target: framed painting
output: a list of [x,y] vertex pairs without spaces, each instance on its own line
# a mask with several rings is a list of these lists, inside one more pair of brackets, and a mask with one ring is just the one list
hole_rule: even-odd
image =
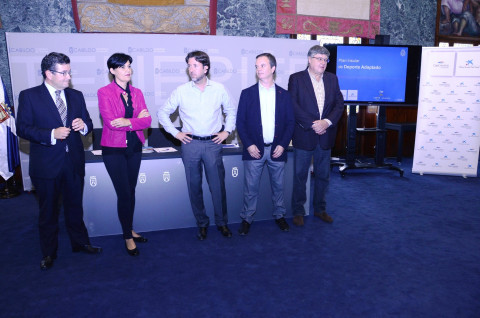
[[446,42],[452,45],[455,43],[470,43],[476,45],[480,44],[480,0],[437,0],[436,34],[436,46],[441,42]]

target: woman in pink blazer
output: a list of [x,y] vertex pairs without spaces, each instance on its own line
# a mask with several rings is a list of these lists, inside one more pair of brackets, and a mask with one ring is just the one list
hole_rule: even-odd
[[143,130],[151,125],[151,118],[145,103],[144,97],[141,90],[130,85],[132,70],[131,66],[132,60],[131,56],[121,53],[115,53],[108,59],[107,64],[110,73],[113,77],[113,81],[108,85],[98,90],[98,97],[100,113],[103,121],[103,129],[101,142],[103,161],[114,186],[117,196],[117,205],[118,215],[122,228],[127,253],[132,256],[136,256],[140,253],[135,243],[144,243],[148,240],[133,230],[133,219],[135,204],[135,192],[142,155],[142,146],[145,141]]

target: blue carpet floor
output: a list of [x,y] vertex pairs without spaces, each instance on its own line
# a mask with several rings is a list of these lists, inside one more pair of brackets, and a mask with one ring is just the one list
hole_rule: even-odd
[[480,179],[474,178],[411,174],[411,159],[403,163],[404,177],[393,171],[375,170],[348,171],[342,179],[336,169],[332,171],[327,208],[334,219],[333,225],[308,216],[303,228],[291,226],[290,232],[282,233],[272,221],[253,222],[249,236],[241,237],[237,234],[238,224],[230,225],[235,235],[230,239],[223,238],[215,227],[210,227],[207,241],[200,242],[195,239],[196,228],[145,233],[149,243],[138,245],[142,254],[135,259],[126,254],[121,236],[92,237],[92,243],[104,247],[101,255],[72,254],[67,235],[62,223],[58,256],[52,269],[42,273],[39,268],[40,258],[37,223],[37,204],[34,194],[25,193],[13,199],[0,201],[0,219],[4,241],[0,250],[0,317],[437,317],[480,317]]

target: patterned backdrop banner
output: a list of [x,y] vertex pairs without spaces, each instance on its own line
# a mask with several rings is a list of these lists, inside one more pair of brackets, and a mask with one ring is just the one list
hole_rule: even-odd
[[[186,71],[185,55],[194,50],[204,50],[211,58],[210,78],[223,84],[228,91],[234,104],[237,105],[242,89],[253,85],[256,81],[255,65],[256,57],[260,53],[271,52],[277,59],[276,83],[282,87],[287,88],[289,75],[305,69],[307,62],[307,53],[310,47],[319,42],[315,41],[252,37],[163,34],[59,33],[40,33],[6,32],[6,37],[13,95],[13,103],[17,106],[20,91],[38,85],[44,81],[40,71],[42,58],[51,51],[64,53],[70,57],[72,69],[72,87],[82,92],[85,98],[87,109],[93,122],[94,128],[102,128],[102,123],[99,112],[97,90],[111,82],[106,63],[109,57],[116,52],[123,52],[133,57],[132,85],[141,89],[152,118],[152,128],[159,128],[157,112],[178,85],[190,81]],[[21,138],[20,151],[21,165],[24,190],[31,190],[31,185],[28,172],[28,142]],[[171,116],[176,126],[182,126],[177,114]],[[233,133],[232,139],[238,134]]]
[[78,32],[104,32],[127,33],[188,33],[215,34],[216,26],[216,0],[112,0],[72,0],[72,4],[75,22]]
[[276,23],[276,34],[312,34],[329,35],[347,37],[352,37],[375,38],[375,35],[380,34],[380,0],[338,0],[334,1],[326,0],[277,0]]
[[434,174],[464,176],[473,177],[477,175],[480,141],[480,51],[476,48],[461,48],[457,47],[441,48],[437,47],[431,48],[423,47],[422,52],[422,63],[415,144],[412,172],[422,174]]

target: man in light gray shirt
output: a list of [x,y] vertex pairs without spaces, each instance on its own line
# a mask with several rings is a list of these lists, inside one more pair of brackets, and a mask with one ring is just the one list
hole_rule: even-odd
[[[177,87],[163,106],[158,110],[157,115],[160,123],[167,132],[182,142],[182,160],[184,164],[190,201],[199,230],[197,236],[200,241],[207,238],[207,229],[209,225],[209,218],[206,213],[203,199],[202,182],[202,171],[204,167],[212,198],[217,228],[225,237],[231,237],[232,234],[227,225],[228,221],[226,201],[225,178],[225,171],[222,158],[222,143],[235,128],[236,114],[236,109],[223,85],[208,79],[210,64],[209,56],[203,51],[192,51],[185,58],[188,67],[188,71],[191,81]],[[169,116],[178,109],[183,126],[181,130],[176,129]],[[223,126],[223,112],[226,116],[225,123]]]

